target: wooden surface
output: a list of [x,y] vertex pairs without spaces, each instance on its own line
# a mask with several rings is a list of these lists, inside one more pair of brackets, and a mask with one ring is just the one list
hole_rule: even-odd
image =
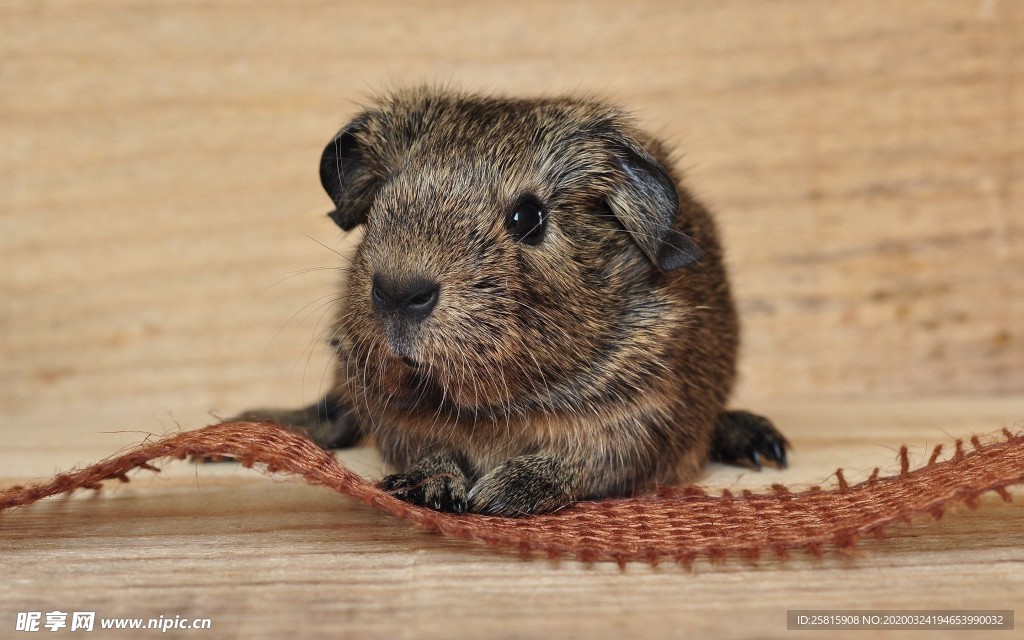
[[[1024,609],[1022,491],[1010,506],[989,495],[976,512],[958,508],[937,522],[928,517],[894,528],[885,542],[865,541],[853,558],[831,553],[819,560],[798,554],[784,563],[769,557],[754,565],[741,560],[715,565],[697,561],[691,572],[673,565],[630,565],[622,572],[615,565],[533,560],[428,534],[323,489],[271,480],[235,465],[196,466],[174,462],[159,475],[141,474],[131,483],[19,510],[0,519],[3,579],[0,584],[0,607],[5,618],[18,611],[85,610],[104,616],[211,618],[217,637],[322,637],[329,631],[340,637],[413,638],[785,637],[787,609],[961,609]],[[702,483],[715,488],[759,487],[779,480],[798,487],[826,481],[839,465],[851,481],[865,478],[876,463],[889,473],[897,472],[896,450],[903,441],[926,444],[948,441],[950,434],[984,431],[1020,415],[1021,400],[866,403],[778,403],[769,407],[796,445],[790,471],[753,473],[714,465]],[[19,435],[9,456],[48,470],[53,453],[32,451],[29,437]],[[366,474],[379,476],[383,469],[373,453],[365,449],[340,453],[341,460]],[[95,457],[115,449],[121,434],[91,434],[97,442],[73,448]],[[910,452],[915,466],[925,459],[929,450],[921,445]],[[181,632],[179,637],[204,637],[200,631]],[[822,423],[837,431],[824,434]]]
[[[894,462],[898,444],[910,443],[921,461],[926,445],[1024,423],[1024,5],[1013,0],[696,2],[302,3],[60,2],[6,0],[0,4],[0,458],[0,483],[37,478],[97,459],[155,433],[194,427],[254,404],[296,405],[317,398],[328,362],[321,340],[348,240],[322,215],[330,208],[315,172],[320,149],[366,93],[383,86],[430,80],[523,95],[583,89],[634,108],[641,123],[676,145],[691,186],[718,214],[743,315],[745,348],[737,403],[773,416],[796,446],[790,471],[756,474],[715,467],[704,481],[722,488],[822,482],[840,465],[853,477]],[[679,569],[530,562],[423,534],[329,493],[235,469],[174,465],[158,478],[0,516],[0,637],[12,636],[15,612],[91,606],[106,616],[190,615],[212,617],[217,632],[181,632],[181,637],[342,636],[349,637],[784,636],[787,608],[1024,608],[1022,509],[988,499],[980,510],[900,529],[856,558],[696,566],[695,576]],[[383,472],[370,451],[342,454],[369,475]]]

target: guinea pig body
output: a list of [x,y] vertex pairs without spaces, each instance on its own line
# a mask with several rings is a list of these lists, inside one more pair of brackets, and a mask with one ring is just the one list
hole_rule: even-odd
[[333,340],[338,355],[333,389],[319,404],[292,412],[249,411],[246,417],[270,417],[307,432],[324,447],[344,446],[364,435],[373,436],[384,460],[398,471],[381,484],[401,498],[437,509],[514,516],[554,510],[581,499],[628,495],[653,485],[692,479],[709,457],[760,466],[762,457],[784,467],[786,441],[765,418],[725,408],[734,380],[739,327],[714,223],[708,212],[680,185],[662,145],[635,128],[624,112],[600,102],[576,98],[522,100],[472,95],[422,88],[385,95],[359,115],[328,144],[321,161],[321,181],[337,207],[330,217],[345,230],[363,225],[365,235],[355,251]]

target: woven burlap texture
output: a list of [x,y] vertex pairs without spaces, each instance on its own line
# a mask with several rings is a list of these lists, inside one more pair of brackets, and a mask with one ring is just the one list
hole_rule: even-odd
[[995,490],[1006,502],[1012,499],[1005,487],[1024,482],[1024,434],[1003,430],[1001,438],[983,444],[977,435],[968,450],[959,439],[951,456],[941,461],[942,445],[935,447],[927,463],[911,471],[906,446],[900,450],[901,472],[881,478],[878,468],[866,481],[850,485],[838,469],[834,488],[815,487],[795,492],[774,484],[770,493],[710,494],[698,487],[664,488],[655,495],[580,503],[556,513],[516,519],[436,512],[400,501],[337,462],[334,457],[305,438],[266,422],[228,422],[174,435],[135,448],[78,471],[60,474],[45,483],[0,491],[0,511],[27,505],[46,497],[82,489],[98,489],[104,480],[128,480],[127,472],[139,468],[157,470],[151,463],[159,459],[230,456],[249,466],[262,463],[269,472],[297,475],[309,484],[325,486],[392,515],[447,535],[556,557],[566,555],[585,561],[612,560],[617,562],[674,560],[688,565],[700,556],[716,561],[733,555],[753,559],[769,552],[784,557],[794,549],[819,555],[828,547],[849,551],[866,534],[881,537],[886,527],[926,513],[939,518],[948,506],[963,502],[973,509],[980,494]]

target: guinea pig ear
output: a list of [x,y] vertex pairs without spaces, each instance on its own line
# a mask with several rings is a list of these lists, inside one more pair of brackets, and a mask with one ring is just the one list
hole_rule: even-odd
[[610,208],[648,258],[662,271],[669,271],[689,266],[697,262],[703,257],[703,253],[690,238],[673,228],[679,207],[679,194],[672,179],[662,165],[641,146],[631,140],[622,142],[617,147],[614,160],[621,174],[607,199]]
[[367,119],[365,115],[357,118],[336,135],[326,146],[321,157],[320,166],[320,177],[323,187],[337,208],[327,215],[340,227],[346,231],[366,222],[367,214],[380,182],[367,165],[361,143],[358,136],[365,128]]

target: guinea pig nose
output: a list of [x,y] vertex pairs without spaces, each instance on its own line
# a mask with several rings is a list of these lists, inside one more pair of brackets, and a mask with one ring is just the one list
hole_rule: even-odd
[[390,281],[375,274],[371,294],[374,303],[379,312],[384,315],[398,314],[411,319],[422,319],[428,316],[437,304],[439,298],[440,284],[426,279],[417,279],[406,282],[400,282]]

